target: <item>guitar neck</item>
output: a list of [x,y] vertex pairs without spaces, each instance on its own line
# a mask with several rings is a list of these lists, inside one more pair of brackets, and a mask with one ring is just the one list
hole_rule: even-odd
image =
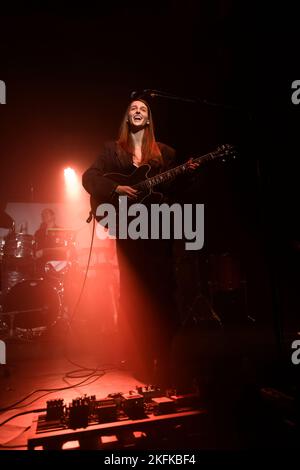
[[[149,178],[144,181],[138,183],[133,187],[142,190],[149,190],[155,186],[175,179],[180,175],[185,173],[189,167],[188,162],[182,164],[171,169]],[[193,163],[197,163],[201,164],[220,156],[220,153],[217,151],[215,151],[202,156],[193,158]]]

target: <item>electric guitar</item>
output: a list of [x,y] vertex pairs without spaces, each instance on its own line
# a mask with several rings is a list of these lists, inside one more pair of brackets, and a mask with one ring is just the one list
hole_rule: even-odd
[[[138,191],[134,200],[127,198],[128,204],[129,205],[140,203],[146,204],[153,203],[159,204],[163,198],[163,194],[154,190],[157,186],[174,180],[180,175],[186,173],[189,169],[189,165],[188,162],[180,165],[151,177],[148,177],[152,167],[148,164],[140,166],[129,175],[125,175],[118,173],[109,173],[102,175],[121,185],[131,186]],[[217,159],[223,159],[224,161],[229,157],[235,158],[236,157],[233,145],[226,144],[219,147],[213,152],[197,157],[192,158],[192,162],[201,165],[207,162]],[[101,203],[109,201],[97,201],[91,197],[90,201],[92,214],[96,217],[97,221],[101,223],[101,218],[96,215],[97,208]],[[119,195],[115,193],[109,202],[114,205],[118,212]]]

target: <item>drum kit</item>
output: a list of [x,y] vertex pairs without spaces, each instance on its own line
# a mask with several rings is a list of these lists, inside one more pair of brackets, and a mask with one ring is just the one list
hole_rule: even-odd
[[75,231],[62,228],[48,229],[54,243],[51,248],[44,248],[41,256],[37,256],[38,247],[34,237],[26,233],[17,233],[12,229],[0,242],[1,288],[0,313],[0,335],[27,340],[31,340],[40,336],[60,320],[66,318],[68,307],[65,300],[65,291],[66,279],[76,264]]

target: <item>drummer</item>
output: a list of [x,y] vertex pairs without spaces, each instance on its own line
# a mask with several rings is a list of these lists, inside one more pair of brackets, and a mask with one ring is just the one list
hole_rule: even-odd
[[53,210],[49,208],[45,208],[41,213],[41,217],[42,221],[40,226],[38,230],[36,231],[34,235],[36,250],[35,254],[36,258],[42,258],[44,255],[44,249],[54,247],[54,241],[49,236],[48,228],[59,228],[55,220],[55,214]]
[[51,259],[52,260],[59,260],[63,259],[66,260],[70,258],[72,253],[71,252],[70,247],[66,246],[64,238],[58,238],[55,233],[55,229],[61,228],[56,224],[56,219],[54,211],[50,208],[45,208],[41,213],[41,217],[42,221],[40,226],[38,230],[34,233],[35,245],[35,255],[36,259],[40,259],[44,261]]

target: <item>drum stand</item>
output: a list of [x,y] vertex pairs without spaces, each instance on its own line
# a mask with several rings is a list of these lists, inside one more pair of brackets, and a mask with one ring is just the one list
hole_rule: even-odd
[[15,315],[19,313],[19,311],[11,312],[0,313],[0,317],[3,316],[8,316],[9,318],[9,322],[8,329],[9,333],[8,334],[8,338],[13,338],[14,334],[14,321]]
[[[241,296],[244,311],[239,320],[249,320],[253,323],[256,320],[250,316],[248,310],[248,299],[247,278],[241,266],[241,262],[240,257],[233,253],[225,253],[217,254],[209,254],[202,261],[203,276],[203,287],[200,282],[198,283],[196,295],[189,309],[188,317],[182,322],[185,326],[192,318],[193,324],[200,324],[203,320],[207,319],[207,310],[208,308],[210,318],[215,320],[222,327],[228,323],[228,319],[225,314],[222,322],[220,317],[216,312],[216,308],[220,311],[220,306],[217,301],[217,297],[223,295],[228,301],[232,299],[232,309],[235,297]],[[205,293],[201,290],[206,285]],[[200,308],[195,308],[200,302]],[[205,313],[201,316],[201,309]],[[202,271],[198,268],[198,274]],[[223,316],[221,311],[220,315]]]
[[[248,297],[248,282],[245,267],[242,262],[240,253],[227,253],[209,255],[207,259],[208,269],[207,283],[210,302],[213,308],[217,308],[222,310],[222,303],[224,307],[224,323],[241,322],[247,322],[254,323],[257,321],[249,314]],[[233,314],[232,318],[226,316],[226,308],[232,311],[236,310],[236,314]]]
[[218,325],[218,327],[223,327],[222,320],[215,310],[208,291],[205,287],[208,281],[207,274],[203,269],[206,265],[206,258],[201,261],[199,255],[191,267],[191,260],[187,263],[188,259],[185,254],[178,257],[178,262],[182,267],[183,275],[185,272],[185,268],[187,264],[194,274],[194,279],[198,280],[195,284],[194,291],[191,296],[192,301],[188,303],[188,304],[184,310],[187,311],[187,315],[185,315],[181,321],[181,326],[185,327],[189,325],[199,326],[206,322],[214,323]]
[[224,327],[221,319],[215,311],[211,303],[204,294],[201,293],[200,289],[200,285],[198,285],[199,294],[197,294],[193,301],[191,307],[190,305],[188,316],[182,321],[182,326],[187,326],[192,319],[192,324],[198,326],[202,324],[205,318],[201,316],[200,312],[195,309],[196,306],[199,301],[204,302],[209,311],[211,317],[209,320],[213,319],[220,327]]
[[[15,320],[15,316],[20,314],[33,313],[42,312],[46,310],[47,310],[47,307],[46,307],[41,308],[21,310],[20,310],[5,312],[0,313],[0,317],[3,316],[9,316],[8,337],[5,339],[9,338],[10,339],[15,337],[15,336],[19,337],[15,333],[15,328],[14,324]],[[27,330],[32,330],[32,328],[27,328]]]

